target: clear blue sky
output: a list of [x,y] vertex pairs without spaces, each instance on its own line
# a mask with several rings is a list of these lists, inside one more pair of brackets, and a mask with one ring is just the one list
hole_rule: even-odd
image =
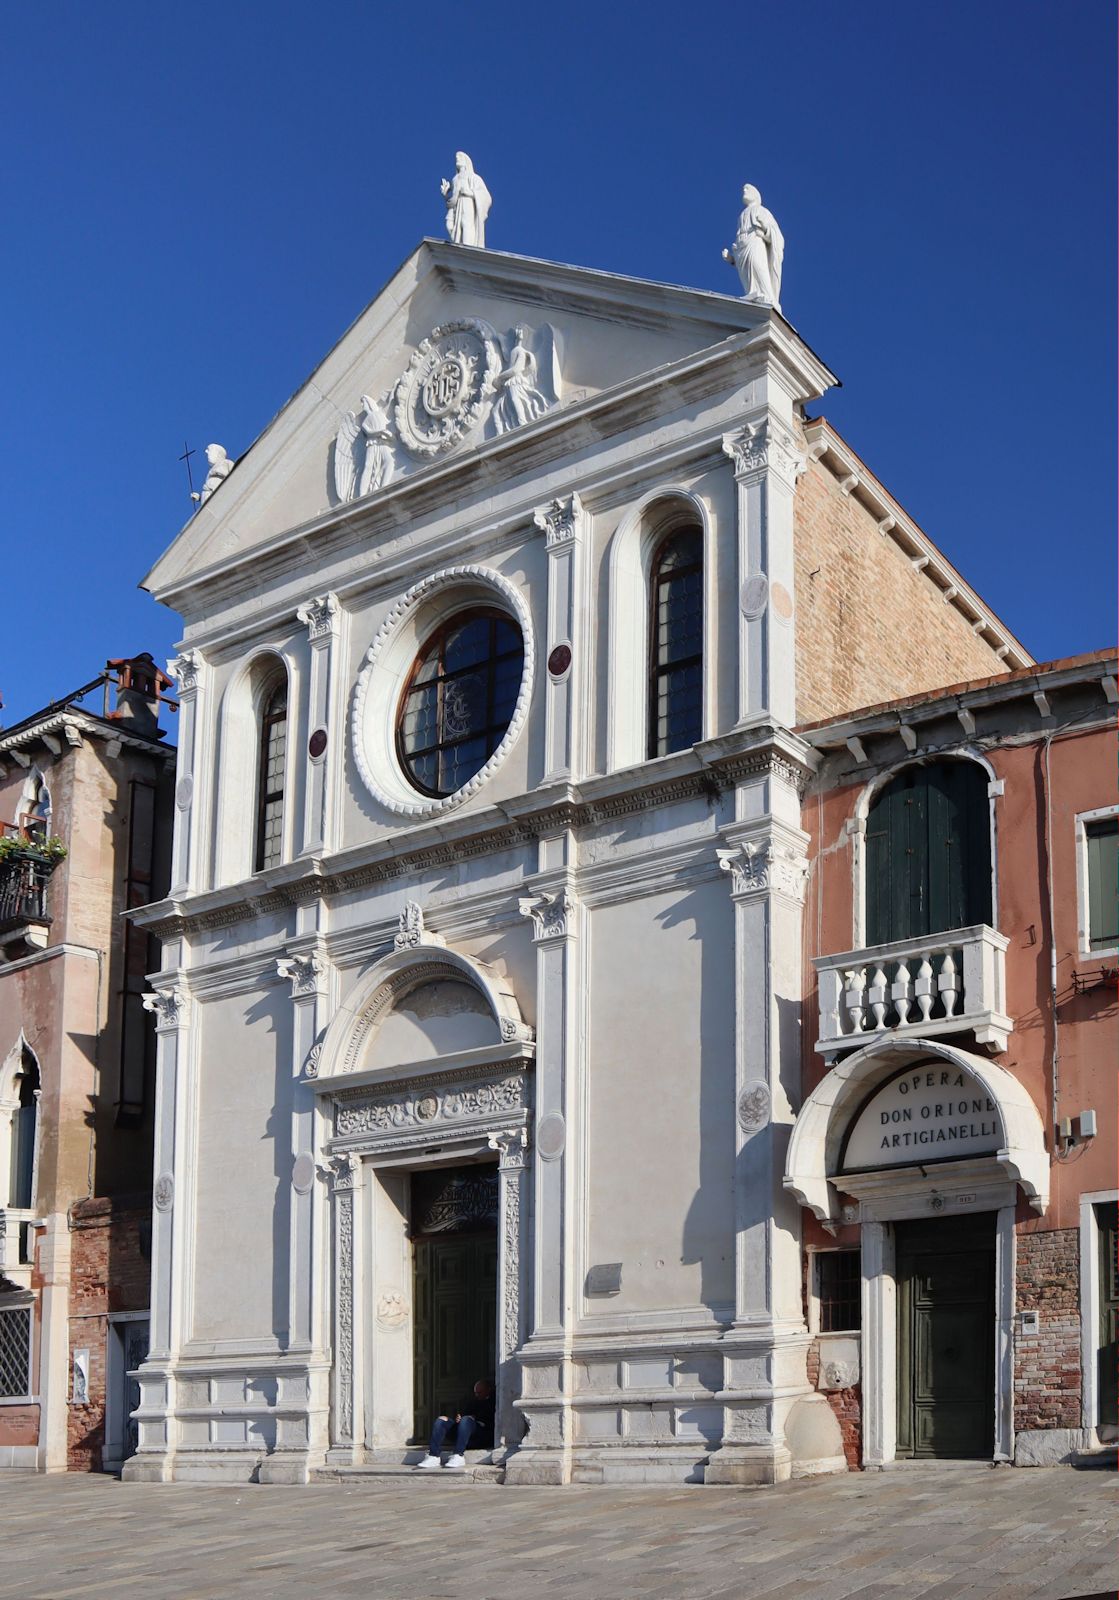
[[0,302],[3,318],[2,444],[5,571],[0,676],[7,725],[99,672],[107,656],[150,649],[160,662],[173,651],[179,622],[136,587],[189,512],[180,450],[216,439],[240,454],[422,236],[442,231],[439,185],[459,147],[469,150],[495,196],[488,242],[501,249],[733,293],[737,281],[718,253],[732,235],[742,181],[758,183],[786,234],[784,310],[845,384],[821,408],[1039,659],[1096,647],[1114,639],[1115,427],[1114,7],[1106,0],[997,0],[632,3],[327,4],[298,0],[172,6],[116,0],[4,8],[0,88]]

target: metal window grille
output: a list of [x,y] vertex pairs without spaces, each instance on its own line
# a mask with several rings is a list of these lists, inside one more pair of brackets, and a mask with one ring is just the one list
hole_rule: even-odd
[[821,1252],[816,1255],[817,1289],[820,1311],[819,1330],[823,1332],[855,1331],[861,1327],[861,1275],[860,1252],[855,1250]]
[[31,1312],[31,1307],[25,1306],[0,1311],[0,1398],[19,1398],[30,1394]]

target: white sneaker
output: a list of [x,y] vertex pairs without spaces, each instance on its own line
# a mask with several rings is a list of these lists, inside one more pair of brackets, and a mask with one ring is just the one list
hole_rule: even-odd
[[441,1464],[440,1458],[435,1455],[427,1454],[420,1462],[416,1464],[415,1469],[421,1471],[438,1469]]
[[463,1470],[466,1464],[464,1456],[460,1454],[451,1454],[444,1464],[444,1468],[450,1470]]

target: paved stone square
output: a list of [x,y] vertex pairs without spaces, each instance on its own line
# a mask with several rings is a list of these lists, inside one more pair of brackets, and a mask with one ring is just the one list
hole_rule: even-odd
[[176,1600],[366,1596],[381,1600],[507,1600],[537,1594],[597,1600],[717,1600],[729,1596],[777,1600],[910,1600],[1000,1600],[1028,1596],[1052,1600],[1116,1589],[1119,1573],[1114,1473],[1094,1471],[930,1467],[794,1483],[770,1490],[622,1488],[516,1489],[423,1479],[300,1488],[125,1485],[103,1476],[4,1476],[0,1595],[24,1600],[90,1600],[174,1596]]

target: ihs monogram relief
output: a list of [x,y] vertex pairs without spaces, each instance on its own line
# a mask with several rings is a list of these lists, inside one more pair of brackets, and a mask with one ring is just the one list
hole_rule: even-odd
[[344,413],[334,441],[331,484],[339,504],[364,497],[389,484],[401,466],[398,449],[420,464],[441,456],[480,434],[497,436],[529,423],[560,402],[561,385],[556,334],[547,324],[534,331],[521,325],[503,337],[482,319],[468,318],[444,322],[421,342],[396,386],[376,399],[364,393],[353,409]]

